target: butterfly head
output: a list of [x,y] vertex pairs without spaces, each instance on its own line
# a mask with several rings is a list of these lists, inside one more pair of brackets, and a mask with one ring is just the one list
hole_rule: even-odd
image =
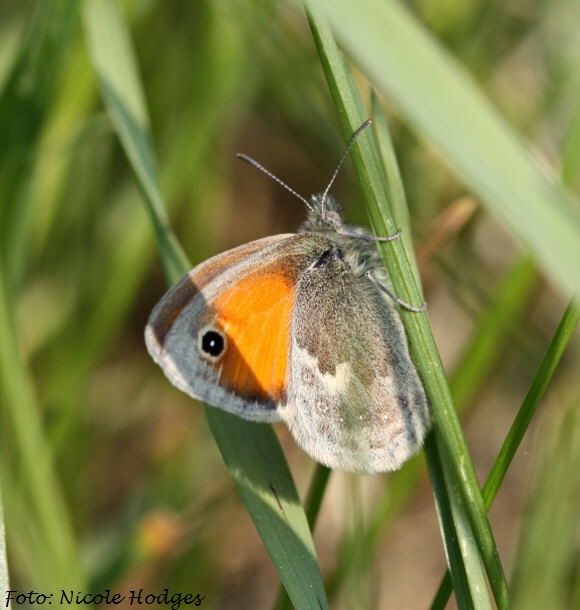
[[343,225],[342,214],[342,210],[339,203],[330,194],[317,194],[311,196],[310,201],[308,217],[299,230],[303,232],[311,232],[334,233],[339,231]]

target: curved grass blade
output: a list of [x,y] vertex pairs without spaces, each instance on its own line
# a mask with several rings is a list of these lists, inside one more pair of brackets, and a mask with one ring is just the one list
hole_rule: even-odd
[[[567,307],[525,398],[512,425],[488,476],[482,490],[483,499],[487,510],[491,507],[507,471],[543,396],[553,376],[564,351],[580,318],[580,306],[572,301]],[[431,606],[432,610],[442,610],[446,605],[451,593],[451,581],[448,572],[441,583],[438,591]]]
[[[56,100],[59,85],[57,76],[65,59],[78,19],[79,0],[49,1],[37,4],[31,15],[23,21],[21,36],[21,44],[12,58],[0,71],[7,70],[2,76],[0,103],[0,131],[3,143],[0,153],[0,255],[3,259],[5,281],[11,286],[19,287],[27,263],[26,258],[30,245],[29,227],[31,211],[30,185],[34,182],[33,169],[41,137]],[[2,47],[7,41],[5,37],[11,36],[5,30],[12,20],[3,18],[2,29]]]
[[580,203],[560,184],[539,167],[514,133],[480,92],[468,75],[409,14],[400,2],[373,0],[357,3],[346,0],[311,0],[311,4],[326,17],[340,40],[375,87],[394,101],[420,134],[441,149],[450,163],[493,213],[505,223],[514,234],[524,239],[542,267],[567,293],[580,289],[580,275],[577,270],[578,246],[580,239]]
[[[527,254],[521,256],[507,271],[493,294],[493,299],[478,317],[472,336],[457,368],[450,377],[450,387],[457,409],[461,413],[477,391],[493,364],[502,353],[502,337],[522,313],[536,279],[535,267]],[[388,489],[375,509],[364,535],[365,541],[361,546],[366,550],[363,560],[366,567],[370,564],[381,538],[397,514],[406,506],[417,484],[422,471],[419,461],[415,459],[406,464],[405,468],[389,477]],[[344,580],[349,568],[348,559],[351,555],[347,540],[341,547],[334,571],[326,581],[328,595],[332,598],[334,588]],[[381,154],[386,158],[381,141],[388,142],[381,134],[386,127],[382,110],[373,100],[373,111]],[[389,176],[389,191],[395,209],[397,196]],[[449,590],[445,604],[451,591],[451,582],[447,574],[446,583]],[[492,347],[486,334],[497,338]],[[405,227],[404,222],[398,221],[400,227]],[[480,332],[483,325],[487,334]]]
[[576,393],[562,412],[547,421],[543,434],[547,436],[548,442],[544,448],[540,471],[535,478],[535,492],[529,504],[517,551],[513,579],[514,610],[540,610],[547,608],[554,610],[566,610],[577,607],[578,579],[578,537],[580,530],[578,511],[580,504],[580,478],[577,473],[580,460],[580,402]]
[[[74,539],[73,529],[50,457],[50,451],[43,432],[40,415],[40,408],[36,399],[35,390],[30,374],[20,356],[14,331],[4,275],[4,268],[0,265],[0,375],[0,384],[2,409],[0,416],[4,434],[9,433],[13,440],[19,467],[17,474],[6,469],[12,462],[6,455],[2,461],[0,472],[3,492],[6,502],[11,502],[10,513],[18,513],[16,506],[26,504],[28,510],[27,517],[32,520],[26,529],[32,548],[26,550],[33,556],[36,551],[39,564],[36,568],[37,585],[49,591],[56,585],[63,588],[82,588],[84,580]],[[51,553],[45,556],[37,551],[38,547],[49,548]]]
[[566,309],[558,327],[523,402],[494,463],[482,490],[482,494],[487,509],[489,509],[528,427],[550,383],[564,351],[580,318],[580,306],[572,300]]
[[[305,503],[306,514],[311,531],[314,531],[315,525],[317,520],[324,495],[332,470],[325,466],[317,464]],[[278,594],[277,599],[273,607],[277,610],[292,610],[292,606],[289,598],[285,590],[281,588]]]
[[[0,426],[1,434],[0,481],[10,541],[14,541],[11,555],[18,564],[21,580],[49,592],[55,587],[83,589],[84,579],[70,514],[56,469],[43,408],[27,358],[23,354],[16,307],[23,285],[28,285],[32,233],[30,229],[33,198],[30,193],[42,138],[57,97],[59,72],[70,46],[78,16],[78,1],[68,0],[64,2],[50,1],[37,6],[33,17],[12,22],[19,30],[20,45],[9,50],[3,46],[2,52],[12,56],[3,68],[0,102],[0,132],[4,135],[0,159]],[[0,580],[9,579],[5,552],[2,515],[0,542]],[[10,17],[2,28],[11,27]]]
[[454,512],[452,506],[458,499],[455,494],[447,494],[447,484],[433,435],[430,435],[425,444],[425,452],[428,457],[430,474],[440,528],[443,534],[443,538],[450,575],[456,595],[458,607],[463,610],[469,610],[475,608],[474,602],[465,563],[462,556],[462,551],[458,541],[460,535],[455,523]]
[[[244,421],[217,409],[206,407],[206,413],[215,439],[246,506],[270,554],[286,590],[296,607],[318,609],[327,607],[322,580],[307,520],[277,438],[271,427]],[[110,0],[89,0],[85,5],[85,23],[92,60],[100,83],[103,98],[144,194],[156,233],[161,258],[169,281],[173,282],[187,272],[190,265],[168,226],[158,182],[157,171],[149,135],[147,115],[129,41],[116,7]]]
[[117,14],[108,0],[102,3],[91,0],[84,4],[84,21],[90,55],[98,80],[102,96],[107,106],[112,121],[142,190],[158,241],[163,251],[162,263],[166,277],[175,282],[182,276],[182,269],[187,268],[187,259],[169,226],[158,182],[157,162],[150,143],[148,114],[136,70],[134,69],[135,61],[131,45],[127,41]]
[[[371,100],[372,115],[376,126],[375,130],[382,163],[385,173],[388,197],[393,216],[397,225],[402,231],[401,236],[407,252],[413,252],[413,247],[408,206],[406,196],[387,121],[375,92],[373,90]],[[414,255],[408,260],[413,266],[414,275],[418,278],[418,272]]]
[[[430,400],[436,425],[434,431],[439,451],[443,452],[442,461],[445,466],[452,466],[454,476],[463,496],[463,505],[477,541],[491,584],[499,608],[508,607],[507,583],[484,507],[476,476],[461,432],[439,356],[425,315],[402,311],[401,315],[409,337],[412,354]],[[364,118],[360,96],[357,89],[327,25],[311,12],[310,21],[316,43],[345,134],[351,134]],[[367,203],[372,226],[378,235],[388,235],[396,229],[394,218],[388,212],[389,205],[385,189],[385,174],[372,138],[362,135],[353,146],[352,157]],[[412,267],[408,261],[412,254],[407,252],[399,239],[384,245],[385,264],[397,295],[413,305],[422,302]],[[477,562],[470,562],[471,567]]]
[[325,466],[318,464],[316,468],[312,482],[305,503],[307,516],[310,528],[313,530],[317,521],[323,498],[332,470]]

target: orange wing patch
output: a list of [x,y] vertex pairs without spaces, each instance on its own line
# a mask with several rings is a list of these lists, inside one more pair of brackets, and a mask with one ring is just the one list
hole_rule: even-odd
[[248,399],[268,403],[285,403],[286,396],[287,369],[292,311],[294,302],[294,274],[289,266],[271,265],[241,280],[212,302],[210,307],[216,316],[216,323],[227,336],[227,347],[222,357],[212,365],[219,374],[220,384],[231,392]]
[[159,304],[156,316],[148,321],[159,346],[163,346],[166,336],[177,318],[197,294],[216,277],[244,258],[254,254],[264,247],[264,242],[271,242],[273,238],[263,238],[228,251],[206,261],[192,270],[175,285],[165,296]]

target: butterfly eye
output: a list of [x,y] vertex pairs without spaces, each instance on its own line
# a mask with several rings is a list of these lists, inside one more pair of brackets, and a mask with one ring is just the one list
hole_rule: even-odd
[[214,328],[207,328],[200,331],[199,345],[199,349],[203,356],[204,356],[211,360],[216,360],[224,353],[226,346],[226,340],[224,334]]
[[334,260],[343,260],[344,256],[342,250],[329,248],[321,253],[316,261],[315,261],[310,265],[310,269],[316,269],[325,266],[329,264]]

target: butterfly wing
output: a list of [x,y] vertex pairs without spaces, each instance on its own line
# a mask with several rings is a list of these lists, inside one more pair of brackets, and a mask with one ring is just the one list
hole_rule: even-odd
[[428,408],[425,393],[409,354],[405,333],[395,304],[364,275],[356,274],[343,259],[341,250],[329,251],[301,275],[297,284],[292,328],[291,359],[291,387],[292,403],[283,415],[299,445],[319,462],[343,470],[374,473],[395,469],[419,450],[428,426]]
[[394,304],[366,276],[354,273],[331,238],[315,233],[271,236],[239,247],[210,259],[192,270],[166,294],[152,312],[146,330],[146,342],[151,355],[175,386],[188,394],[247,419],[265,422],[285,420],[298,444],[315,459],[331,467],[349,471],[380,472],[397,468],[420,448],[428,423],[427,399],[410,356],[403,327]]
[[291,322],[297,278],[305,260],[300,236],[287,234],[269,237],[249,243],[214,257],[194,268],[166,294],[152,312],[146,330],[146,344],[151,355],[174,385],[191,396],[248,419],[267,422],[280,420],[278,410],[287,403],[288,362]]

